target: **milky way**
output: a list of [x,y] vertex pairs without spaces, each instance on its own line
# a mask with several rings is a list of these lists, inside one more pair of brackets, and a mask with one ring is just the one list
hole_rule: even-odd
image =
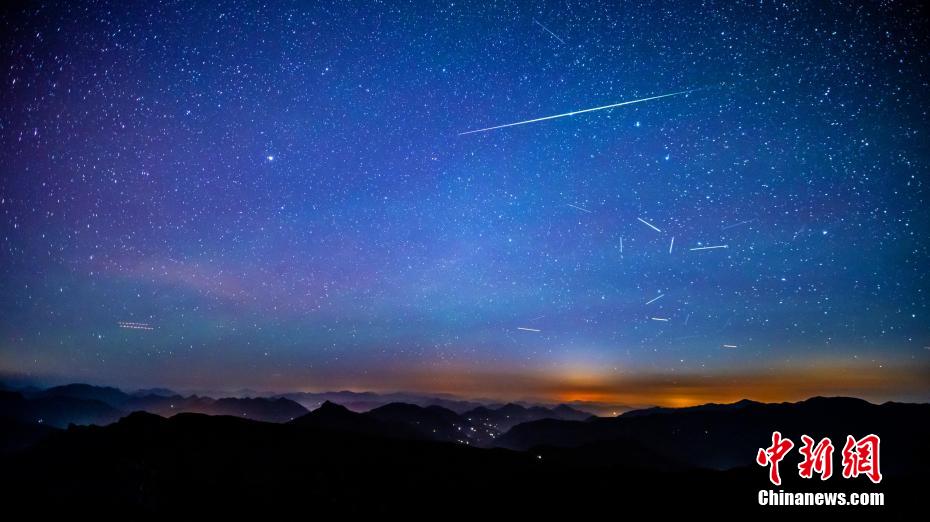
[[[133,385],[282,389],[341,387],[402,389],[425,386],[452,392],[456,378],[543,378],[553,386],[602,385],[652,374],[666,378],[857,370],[892,398],[928,394],[928,389],[894,389],[900,371],[922,372],[930,366],[930,286],[928,282],[928,13],[916,3],[870,4],[735,2],[514,3],[206,2],[143,2],[57,2],[2,8],[0,114],[0,371],[13,376]],[[695,92],[569,117],[466,135],[464,131],[697,88]]]

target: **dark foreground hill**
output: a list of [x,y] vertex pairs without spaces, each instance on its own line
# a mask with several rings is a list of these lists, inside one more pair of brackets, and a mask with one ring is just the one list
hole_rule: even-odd
[[[661,441],[683,442],[673,435],[659,436],[663,429],[678,430],[690,423],[668,424],[676,416],[712,411],[721,427],[704,424],[707,430],[723,429],[747,405],[634,414],[630,418],[655,417],[649,445],[622,434],[568,447],[537,446],[527,451],[475,448],[460,444],[424,440],[403,431],[393,432],[398,414],[421,416],[422,412],[398,407],[387,421],[330,406],[285,424],[266,423],[233,417],[180,414],[168,419],[138,412],[106,427],[87,426],[52,432],[33,447],[0,457],[0,491],[7,512],[116,514],[133,519],[149,515],[217,516],[228,513],[264,515],[295,511],[308,517],[388,514],[442,518],[469,515],[481,518],[546,514],[576,517],[597,512],[614,518],[635,513],[659,514],[768,515],[781,517],[815,513],[817,509],[759,507],[757,501],[759,489],[776,489],[768,483],[766,470],[752,463],[756,448],[767,444],[770,433],[758,440],[733,428],[730,435],[754,440],[742,442],[748,449],[739,466],[723,471],[702,468],[670,457],[674,448],[662,447]],[[849,518],[866,515],[888,520],[916,510],[926,481],[908,473],[901,459],[925,460],[923,451],[907,455],[891,447],[918,448],[926,441],[917,429],[911,439],[892,435],[882,450],[884,481],[876,486],[866,479],[801,480],[796,475],[797,452],[783,462],[784,491],[884,492],[887,505],[879,512],[871,508],[831,508]],[[762,407],[753,416],[781,415],[772,422],[788,423],[798,409],[797,424],[808,422],[805,403],[782,406],[788,413],[773,413]],[[889,405],[896,423],[920,424],[912,405]],[[712,461],[721,445],[700,443],[700,438],[689,447]],[[538,423],[516,427],[524,433]],[[832,407],[843,411],[842,399]]]
[[881,437],[882,470],[891,473],[916,473],[930,466],[930,454],[923,447],[930,438],[930,404],[886,403],[878,406],[859,399],[815,397],[798,403],[767,404],[748,401],[722,405],[713,404],[681,409],[656,408],[629,412],[616,418],[595,418],[585,422],[549,420],[526,423],[516,426],[495,443],[501,447],[524,450],[542,446],[571,448],[608,441],[627,440],[647,448],[669,459],[695,467],[713,469],[727,469],[746,465],[746,455],[753,455],[757,449],[770,443],[772,432],[777,430],[800,445],[800,436],[805,433],[819,441],[823,437],[831,437],[838,455],[848,434],[858,438],[874,433]]

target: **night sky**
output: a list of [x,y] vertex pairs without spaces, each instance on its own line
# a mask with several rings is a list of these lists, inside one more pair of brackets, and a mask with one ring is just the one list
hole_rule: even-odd
[[[465,396],[600,400],[644,404],[678,404],[744,398],[782,400],[841,393],[879,400],[930,400],[930,234],[927,10],[916,3],[648,2],[443,2],[84,2],[34,2],[1,8],[0,41],[0,372],[11,378],[189,389],[317,390],[338,389],[450,392]],[[474,130],[673,93],[680,95],[467,135]]]

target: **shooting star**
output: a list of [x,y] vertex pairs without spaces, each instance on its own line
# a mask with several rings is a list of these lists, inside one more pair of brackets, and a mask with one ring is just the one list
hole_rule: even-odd
[[584,212],[589,213],[593,213],[589,210],[572,204],[567,204],[567,206],[571,207]]
[[623,251],[623,239],[621,235],[620,240],[620,252],[622,255]]
[[705,250],[720,249],[724,249],[728,248],[728,245],[717,245],[713,246],[699,247],[691,248],[690,251],[700,251]]
[[737,345],[725,344],[724,343],[721,347],[730,349],[737,348]]
[[645,305],[648,305],[664,297],[664,294],[661,294],[656,297],[645,303]]
[[530,328],[526,327],[517,327],[518,330],[526,331],[531,332],[541,332],[541,330],[539,329]]
[[672,254],[674,243],[674,237],[672,237],[671,240],[669,248],[669,254]]
[[462,132],[458,134],[460,136],[490,131],[505,128],[545,121],[591,112],[608,109],[669,97],[685,94],[692,92],[691,90],[687,90],[628,101],[602,106],[565,113],[537,118],[523,121]]
[[667,318],[651,317],[651,320],[656,321],[664,322],[668,322],[670,320]]
[[746,220],[736,223],[725,226],[720,229],[722,230],[726,230],[741,226],[752,222],[756,220],[754,219],[749,219],[751,220]]
[[540,27],[548,33],[562,44],[565,45],[565,42],[558,36],[541,23],[539,22],[535,19],[533,19],[533,22],[540,26]]
[[118,327],[126,329],[149,330],[154,330],[154,327],[153,327],[147,323],[143,323],[122,321],[118,321]]
[[662,232],[661,230],[649,222],[643,219],[638,217],[637,220],[638,220],[649,227],[658,232]]

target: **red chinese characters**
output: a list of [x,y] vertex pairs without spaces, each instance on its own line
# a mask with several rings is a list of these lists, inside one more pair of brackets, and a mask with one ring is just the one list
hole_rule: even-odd
[[[849,434],[842,451],[842,474],[844,478],[854,478],[864,474],[874,483],[879,483],[882,479],[879,462],[880,446],[880,436],[871,434],[857,440]],[[815,444],[815,440],[807,435],[801,435],[802,445],[799,450],[804,459],[798,464],[799,476],[808,479],[812,478],[814,473],[819,473],[821,480],[828,480],[833,474],[833,461],[834,445],[829,437],[825,437]],[[779,431],[774,431],[772,435],[772,445],[767,448],[759,448],[755,461],[761,466],[769,466],[769,479],[776,486],[781,485],[781,478],[778,465],[794,447],[794,443],[788,437],[783,437]]]
[[879,466],[879,451],[880,439],[877,435],[871,434],[857,440],[851,435],[847,435],[847,440],[842,452],[843,478],[853,478],[862,474],[866,475],[874,484],[880,482],[882,478]]
[[803,443],[799,450],[805,459],[798,465],[799,475],[803,478],[812,478],[814,472],[820,474],[821,480],[825,480],[831,477],[833,472],[832,460],[834,448],[833,444],[829,438],[824,438],[814,447],[814,439],[806,435],[802,435],[801,439]]
[[770,466],[769,472],[770,480],[774,485],[781,485],[781,478],[779,472],[779,463],[794,446],[794,443],[789,439],[785,438],[783,439],[780,432],[776,431],[772,433],[772,445],[768,448],[760,448],[757,453],[756,462],[761,466]]

